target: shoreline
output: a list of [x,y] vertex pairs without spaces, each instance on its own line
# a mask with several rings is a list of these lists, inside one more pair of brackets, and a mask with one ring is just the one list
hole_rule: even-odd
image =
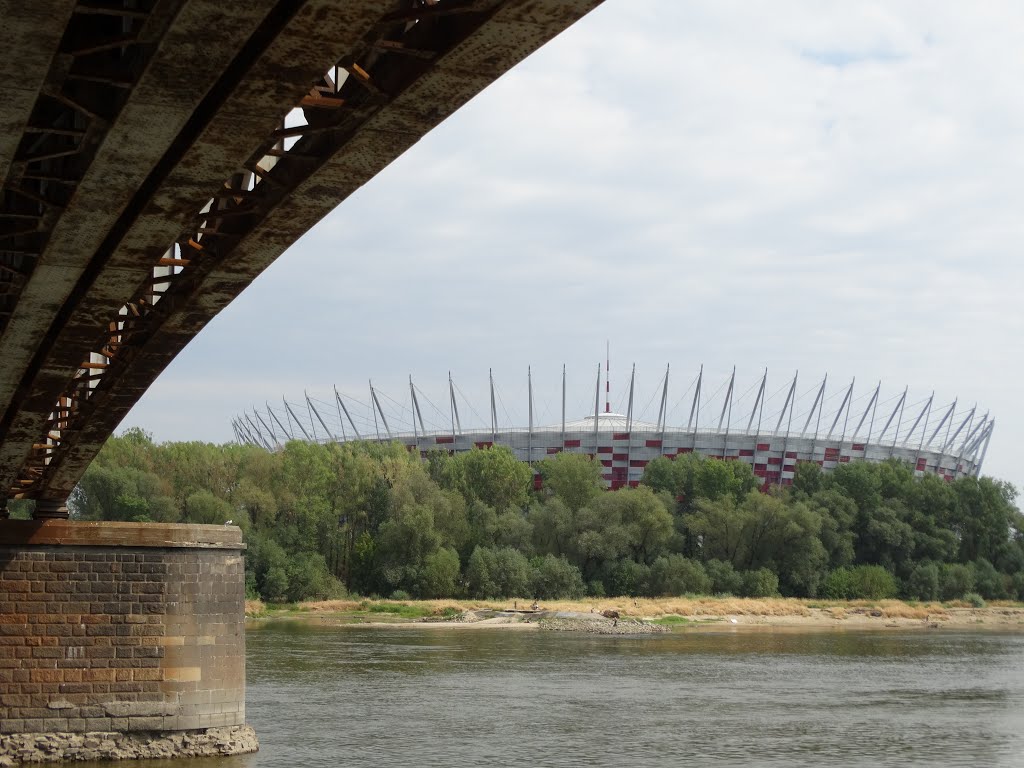
[[[939,630],[943,629],[1024,632],[1024,604],[998,601],[976,609],[962,602],[917,604],[894,600],[868,601],[821,601],[792,598],[700,598],[631,599],[627,598],[574,601],[553,601],[539,605],[536,611],[518,607],[528,601],[497,601],[333,600],[269,607],[257,602],[247,602],[247,624],[290,619],[339,626],[387,629],[449,629],[519,631],[557,630],[620,635],[658,632],[787,630],[794,631],[830,629],[880,630],[905,629]],[[618,619],[602,617],[604,611],[616,611]]]

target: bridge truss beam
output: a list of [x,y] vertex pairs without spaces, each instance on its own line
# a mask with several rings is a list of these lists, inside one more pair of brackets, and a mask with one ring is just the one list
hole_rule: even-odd
[[[0,444],[0,461],[21,449],[29,457],[10,486],[17,496],[50,499],[66,498],[107,437],[162,370],[191,339],[292,242],[441,121],[520,60],[597,5],[601,0],[447,0],[427,4],[351,3],[342,7],[378,11],[370,18],[333,13],[338,2],[307,2],[294,19],[313,9],[304,24],[288,25],[254,65],[261,89],[237,86],[188,151],[199,153],[200,168],[231,167],[230,156],[218,150],[254,110],[247,100],[263,98],[268,77],[298,56],[320,53],[315,73],[293,103],[303,115],[295,126],[276,120],[250,154],[214,186],[204,178],[174,178],[194,167],[186,155],[111,249],[108,263],[95,282],[115,284],[118,270],[142,263],[147,268],[131,297],[119,305],[117,293],[94,292],[84,297],[53,350],[63,354],[57,367],[71,384],[39,394],[53,399],[18,412],[21,440]],[[189,203],[193,206],[185,228],[165,210]],[[334,49],[329,70],[321,55]],[[295,75],[281,89],[301,79]]]

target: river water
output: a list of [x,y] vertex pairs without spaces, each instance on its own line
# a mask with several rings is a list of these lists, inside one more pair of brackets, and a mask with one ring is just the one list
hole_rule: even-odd
[[857,766],[1024,766],[1024,634],[941,631],[881,631],[703,630],[629,637],[503,630],[379,628],[375,629],[276,621],[248,631],[248,717],[263,743],[259,754],[189,765],[224,768],[500,766]]

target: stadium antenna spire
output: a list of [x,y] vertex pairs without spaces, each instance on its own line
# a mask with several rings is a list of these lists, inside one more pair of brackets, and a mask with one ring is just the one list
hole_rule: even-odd
[[627,410],[626,431],[631,432],[633,413],[633,401],[635,377],[635,362],[632,368],[630,383],[628,405]]
[[749,434],[756,414],[758,417],[758,425],[756,437],[760,435],[761,417],[758,410],[760,405],[762,415],[763,413],[763,396],[765,391],[767,376],[767,366],[762,377],[758,392],[748,422],[746,432]]
[[[703,374],[703,364],[701,364],[689,418],[687,424],[687,431],[689,431],[691,423],[693,423],[693,436],[692,447],[695,451],[697,442],[697,433],[699,430],[700,406],[700,398]],[[694,416],[696,413],[696,422],[694,422]]]
[[304,395],[307,405],[308,415],[310,422],[314,442],[317,441],[317,434],[314,421],[313,423],[313,415],[311,403],[307,393],[304,389]]
[[452,377],[450,370],[448,375],[449,381],[449,388],[452,428],[453,445],[456,435],[462,435],[461,427],[461,423],[458,412],[454,389],[455,389]]
[[606,339],[606,369],[605,374],[606,394],[605,413],[610,413],[610,342]]
[[[356,436],[356,439],[361,440],[361,436],[352,419],[347,408],[341,398],[335,385],[334,392],[337,404],[340,410],[344,412],[345,416],[348,420]],[[341,424],[343,434],[344,436],[344,423]],[[339,414],[339,422],[341,421],[340,412]]]
[[982,466],[986,457],[988,448],[992,434],[994,430],[995,419],[991,419],[984,433],[984,441],[981,450],[981,458],[977,461],[975,471],[975,477],[980,477]]
[[497,424],[496,406],[493,375],[493,369],[489,368],[490,405],[491,413],[492,443],[496,442]]
[[667,402],[670,371],[670,364],[667,364],[663,387],[662,397],[659,412],[659,416],[658,425],[662,440],[664,440],[664,435],[666,430],[667,412]]
[[563,362],[562,383],[561,424],[561,437],[564,446],[565,435],[566,391],[566,366]]
[[274,422],[276,422],[281,429],[288,438],[290,440],[294,439],[294,435],[285,427],[275,413],[270,407],[268,402],[266,405],[268,412],[272,418]]
[[411,373],[409,376],[409,384],[412,414],[412,419],[411,419],[413,428],[414,442],[418,443],[418,437],[415,415],[415,393]]
[[532,448],[533,426],[533,408],[534,404],[532,382],[532,367],[528,365],[528,430],[527,453],[527,463],[532,466]]
[[[254,406],[253,413],[256,418],[267,430],[273,440],[276,447],[280,448],[281,446],[274,431],[262,417],[257,409]],[[262,439],[262,432],[257,428],[253,422],[249,421],[249,422],[260,436]],[[269,404],[268,407],[268,414],[269,412]],[[245,417],[248,421],[248,416]]]
[[330,441],[335,442],[338,441],[331,432],[317,409],[312,403],[308,395],[304,392],[308,406],[321,424],[327,434]]
[[[722,415],[724,417],[727,415],[725,422],[725,429],[723,439],[723,457],[728,456],[728,439],[731,422],[731,414],[735,380],[736,366],[734,365],[732,371]],[[720,416],[719,429],[721,429],[722,419]]]
[[371,407],[374,411],[374,420],[377,431],[378,441],[380,437],[379,429],[377,427],[377,414],[379,413],[380,419],[383,424],[389,440],[393,438],[382,408],[381,407],[371,380],[369,383],[371,398]]
[[[969,436],[977,407],[977,403],[975,403],[970,412],[967,419],[961,424],[952,437],[948,439],[946,446],[944,446],[943,451],[944,453],[947,449],[951,449],[957,438],[960,433],[966,424]],[[962,448],[956,458],[954,465],[954,471],[953,476],[955,480],[959,473],[963,454]],[[965,439],[964,446],[966,445],[966,437]]]
[[883,437],[892,423],[893,419],[898,417],[896,428],[889,454],[890,458],[894,456],[895,448],[902,420],[903,411],[907,394],[909,388],[906,384],[904,391],[898,401],[884,427],[879,435],[879,444],[881,444]]

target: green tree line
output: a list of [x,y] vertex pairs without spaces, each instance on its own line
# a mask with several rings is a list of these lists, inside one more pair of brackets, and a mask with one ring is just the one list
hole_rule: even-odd
[[543,484],[535,491],[533,470],[502,446],[456,454],[434,452],[424,461],[401,445],[360,442],[320,445],[294,441],[273,453],[252,446],[154,442],[140,429],[110,439],[69,500],[75,515],[83,519],[209,523],[232,521],[243,529],[247,546],[247,587],[251,595],[277,601],[340,596],[346,593],[420,598],[477,597],[575,598],[590,595],[670,596],[689,593],[844,598],[956,599],[975,592],[986,599],[1024,599],[1024,523],[1011,484],[988,478],[963,478],[951,483],[930,475],[919,478],[902,462],[844,464],[827,474],[816,464],[799,464],[792,487],[763,490],[749,465],[685,455],[651,461],[639,487],[604,492],[600,465],[585,455],[561,453],[534,464]]

